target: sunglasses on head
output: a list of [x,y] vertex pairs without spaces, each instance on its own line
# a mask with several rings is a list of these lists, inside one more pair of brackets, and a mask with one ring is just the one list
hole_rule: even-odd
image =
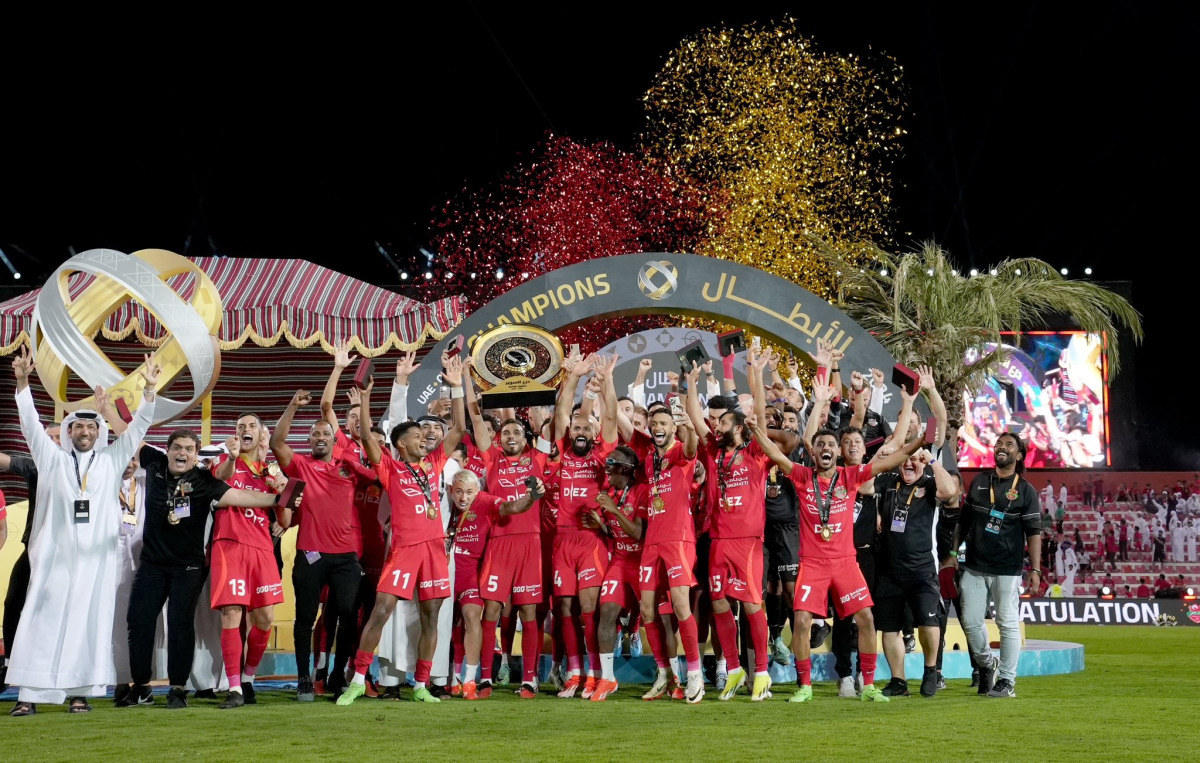
[[635,464],[625,462],[609,457],[605,461],[606,467],[611,468],[618,466],[629,468],[634,468]]

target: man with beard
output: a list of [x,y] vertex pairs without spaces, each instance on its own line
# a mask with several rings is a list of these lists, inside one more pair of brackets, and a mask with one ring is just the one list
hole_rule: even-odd
[[[490,697],[492,689],[492,659],[496,644],[496,629],[504,604],[511,599],[522,623],[523,682],[519,693],[522,698],[533,699],[538,694],[537,660],[542,642],[537,610],[543,599],[543,578],[541,532],[543,487],[539,487],[533,503],[529,508],[500,516],[493,524],[479,573],[480,593],[485,605],[482,624],[481,679],[476,688],[479,698]],[[547,454],[529,446],[525,423],[509,418],[502,423],[499,434],[500,447],[496,447],[487,432],[479,433],[478,445],[484,458],[492,493],[506,502],[516,501],[526,494],[535,479],[541,486],[541,477],[547,470]]]
[[[427,687],[437,646],[440,608],[452,591],[445,541],[445,528],[439,477],[465,430],[465,415],[461,360],[455,357],[444,359],[443,377],[451,389],[453,425],[436,449],[430,453],[419,424],[408,421],[392,429],[391,442],[398,455],[394,457],[371,437],[362,442],[369,462],[375,466],[380,480],[386,490],[391,508],[392,549],[378,587],[375,607],[361,637],[352,682],[337,700],[337,704],[346,706],[365,693],[365,676],[370,667],[385,624],[391,617],[400,599],[419,600],[421,629],[417,649],[413,699],[422,702],[441,702]],[[351,391],[351,400],[360,404],[363,424],[370,428],[369,398]]]
[[[617,358],[615,354],[611,359],[594,357],[575,363],[559,390],[554,419],[554,436],[560,452],[559,499],[552,561],[554,591],[568,665],[568,677],[558,697],[571,698],[583,686],[583,699],[590,699],[601,674],[595,615],[601,584],[608,561],[608,551],[597,527],[585,525],[585,519],[600,508],[596,498],[606,482],[605,460],[617,442],[616,399],[606,400],[597,443],[597,427],[592,415],[593,406],[600,394],[603,378],[610,373]],[[589,664],[589,674],[585,683],[581,678],[582,655],[577,637],[576,606],[580,611]],[[597,375],[587,384],[582,405],[572,414],[572,403],[580,380],[593,367]]]
[[[744,428],[745,416],[739,411],[726,411],[717,422],[717,435],[713,436],[703,416],[695,390],[699,369],[694,367],[689,374],[687,406],[704,456],[704,467],[709,478],[708,500],[712,541],[709,564],[709,588],[717,634],[729,670],[719,699],[730,700],[746,682],[747,674],[740,664],[737,619],[727,598],[740,601],[749,622],[755,667],[752,701],[761,701],[769,696],[771,682],[768,671],[768,623],[762,606],[764,569],[762,549],[765,525],[764,492],[769,459]],[[762,372],[770,356],[756,357],[753,347],[748,358],[747,372],[756,415],[761,416],[766,408]]]
[[941,502],[951,501],[957,495],[957,484],[952,475],[923,448],[901,463],[899,474],[890,473],[878,475],[869,489],[880,495],[882,529],[875,587],[872,592],[876,626],[882,633],[883,649],[893,677],[883,692],[889,696],[909,696],[905,676],[905,645],[901,636],[905,607],[910,610],[921,641],[925,665],[919,693],[925,697],[935,696],[937,689],[937,656],[942,606],[936,541]]
[[[687,663],[686,701],[699,703],[704,695],[704,681],[701,669],[697,623],[691,608],[690,589],[695,586],[696,537],[691,508],[691,488],[697,460],[698,439],[681,402],[669,408],[655,407],[650,411],[649,434],[634,430],[632,424],[619,416],[619,430],[622,437],[638,455],[647,478],[651,504],[645,532],[639,581],[642,616],[653,649],[661,665],[675,654],[659,654],[664,639],[649,631],[659,627],[656,615],[659,594],[667,593],[676,617]],[[660,667],[654,683],[643,699],[652,700],[673,692],[666,669]]]
[[80,409],[69,414],[62,423],[63,441],[55,444],[41,425],[28,382],[36,363],[25,345],[13,362],[16,401],[21,429],[39,474],[38,493],[39,510],[31,534],[29,549],[31,572],[29,594],[22,613],[21,635],[10,658],[8,680],[21,686],[18,705],[9,713],[15,716],[34,715],[36,703],[69,703],[69,713],[90,712],[87,696],[102,696],[115,680],[112,644],[113,620],[116,601],[118,537],[121,511],[118,496],[123,472],[153,420],[156,385],[160,369],[154,355],[146,355],[139,371],[144,380],[143,400],[128,430],[111,445],[107,443],[107,424],[96,410]]
[[[322,588],[329,587],[326,617],[336,617],[338,634],[333,674],[340,677],[356,641],[357,627],[355,608],[362,571],[359,561],[362,537],[355,501],[356,491],[377,481],[376,473],[363,466],[355,450],[336,438],[334,428],[327,419],[320,420],[311,427],[309,437],[310,455],[296,454],[286,442],[296,411],[312,402],[308,391],[298,389],[279,420],[270,438],[271,449],[280,467],[289,478],[302,480],[306,485],[304,504],[292,517],[299,527],[292,573],[296,612],[294,634],[298,674],[297,700],[314,701],[315,692],[312,684],[309,647]],[[353,434],[357,434],[357,411],[355,407]]]
[[[220,709],[232,709],[256,702],[253,684],[255,675],[270,638],[274,620],[274,606],[283,602],[283,587],[280,569],[276,561],[271,510],[260,506],[228,506],[215,513],[211,560],[211,607],[222,612],[221,650],[230,690]],[[235,488],[265,493],[278,491],[279,484],[269,472],[261,449],[266,433],[258,415],[248,412],[238,416],[235,435],[226,441],[228,453],[213,463],[212,474]],[[285,530],[290,524],[291,510],[280,508],[274,512],[274,523]],[[250,626],[243,646],[241,627],[244,615],[248,615]],[[245,668],[241,669],[243,649],[245,653]]]
[[[1026,450],[1024,442],[1013,433],[1002,433],[994,445],[994,470],[976,475],[964,497],[964,503],[952,546],[956,550],[961,540],[966,540],[966,554],[960,589],[962,620],[973,662],[980,671],[979,693],[995,698],[1015,697],[1015,680],[1021,645],[1019,614],[1019,599],[1026,542],[1031,566],[1029,584],[1041,583],[1041,509],[1038,492],[1028,480],[1022,479]],[[992,654],[984,624],[989,600],[995,602],[995,620],[1000,633],[1000,657],[998,661]]]
[[199,437],[190,429],[177,429],[168,436],[166,453],[150,446],[142,446],[139,459],[146,472],[145,517],[141,558],[133,581],[128,616],[129,665],[133,686],[119,706],[148,705],[154,702],[149,684],[157,623],[164,604],[167,608],[167,665],[170,688],[167,707],[174,710],[187,707],[185,685],[192,670],[195,642],[195,613],[205,577],[205,542],[209,515],[214,509],[235,506],[264,509],[274,507],[278,498],[272,493],[235,489],[197,465]]
[[[854,615],[859,631],[859,650],[864,683],[861,699],[865,701],[889,701],[873,683],[877,655],[874,623],[870,608],[872,600],[858,565],[853,540],[853,516],[854,496],[859,486],[876,475],[896,467],[922,444],[917,439],[872,465],[837,467],[838,442],[836,433],[823,429],[816,432],[809,446],[815,467],[794,465],[774,444],[756,421],[748,421],[756,440],[782,473],[795,484],[800,506],[802,568],[794,604],[796,626],[792,647],[796,660],[799,689],[788,702],[806,702],[812,700],[810,630],[813,615],[824,616],[827,611],[829,592],[833,591],[836,611],[843,617]],[[818,417],[834,395],[834,387],[818,382],[814,388],[815,407],[813,415]]]

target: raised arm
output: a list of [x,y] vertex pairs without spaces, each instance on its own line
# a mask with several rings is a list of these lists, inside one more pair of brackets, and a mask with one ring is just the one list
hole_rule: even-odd
[[[349,391],[351,403],[359,405],[360,415],[360,431],[369,433],[372,425],[371,415],[369,410],[370,396],[355,388]],[[382,449],[374,436],[365,436],[361,439],[364,453],[371,464],[378,465],[382,459]]]
[[890,454],[878,460],[873,460],[868,464],[871,468],[871,477],[897,468],[913,453],[924,445],[922,438],[915,438],[911,441],[906,443]]
[[617,353],[608,358],[601,358],[594,366],[595,373],[600,385],[600,394],[603,398],[603,409],[601,419],[601,437],[606,442],[612,443],[616,442],[618,435],[618,422],[619,408],[615,391],[615,387],[612,380],[614,371],[619,358]]
[[[289,467],[294,455],[293,451],[287,443],[287,439],[296,411],[311,402],[311,395],[306,390],[297,390],[275,426],[270,438],[270,447],[280,467],[284,469]],[[323,419],[336,431],[336,416],[332,423],[328,418]],[[322,413],[325,413],[325,404],[322,398]]]
[[686,411],[678,415],[673,415],[676,426],[676,437],[682,444],[684,456],[689,459],[694,458],[698,449],[698,439],[696,430]]
[[918,369],[920,384],[920,391],[927,395],[932,415],[936,418],[937,428],[933,445],[938,448],[942,447],[946,440],[946,431],[948,414],[945,403],[936,387],[932,367],[922,364]]
[[786,476],[790,473],[795,464],[782,452],[768,436],[766,428],[760,426],[759,421],[754,415],[746,417],[745,423],[763,451],[778,468],[780,473]]
[[122,435],[129,425],[122,419],[111,398],[102,385],[95,385],[94,393],[95,408],[105,419],[111,433],[116,437]]
[[[899,446],[904,444],[907,437],[907,433],[915,399],[915,395],[910,395],[904,386],[899,386],[899,392],[902,402],[901,408],[894,431],[888,438],[887,442],[891,442]],[[913,438],[918,441],[922,438]]]
[[[47,468],[52,458],[61,451],[58,445],[47,435],[38,415],[29,386],[29,377],[35,367],[34,358],[23,344],[19,355],[13,358],[12,365],[16,382],[16,399],[19,415],[20,426],[34,461],[40,468]],[[62,437],[67,437],[68,433],[64,431]]]
[[[391,389],[386,417],[390,428],[409,419],[407,398],[409,389],[408,383],[410,375],[420,367],[420,363],[415,363],[415,352],[409,351],[401,358],[396,361],[396,377]],[[360,422],[360,431],[369,432],[369,426],[365,429]]]
[[853,413],[849,425],[861,429],[865,420],[867,405],[867,397],[865,379],[859,371],[853,371],[850,376],[851,380],[850,396]]
[[814,401],[814,407],[807,420],[803,437],[803,444],[810,454],[813,452],[812,441],[820,427],[820,421],[822,416],[828,409],[834,394],[833,386],[826,384],[822,384],[819,378],[814,381],[813,397]]
[[161,369],[155,353],[144,355],[144,361],[138,370],[144,381],[143,400],[134,415],[133,420],[121,435],[105,451],[106,456],[111,449],[111,456],[122,469],[133,457],[145,436],[153,420],[155,401],[155,391]]
[[699,445],[704,445],[710,436],[711,431],[699,402],[697,387],[701,370],[693,360],[692,368],[687,375],[687,390],[685,400],[685,411],[693,426]]
[[752,347],[748,356],[747,374],[753,401],[753,412],[758,421],[766,423],[766,400],[764,380],[764,370],[772,361],[773,355],[770,349],[765,349],[757,355]]
[[560,385],[556,399],[552,437],[556,441],[562,440],[570,430],[570,420],[575,397],[580,381],[590,368],[594,357],[590,355],[585,360],[577,354],[573,354],[564,360],[564,365],[568,370],[567,376]]
[[457,356],[446,358],[443,370],[443,378],[451,389],[451,408],[452,424],[443,437],[442,446],[447,456],[451,455],[460,443],[466,430],[465,394],[462,388],[463,384],[462,359]]
[[351,365],[357,356],[352,356],[349,351],[351,344],[349,340],[335,347],[334,360],[334,366],[323,390],[320,402],[321,417],[330,424],[335,433],[339,431],[340,425],[334,407],[340,377],[344,370]]

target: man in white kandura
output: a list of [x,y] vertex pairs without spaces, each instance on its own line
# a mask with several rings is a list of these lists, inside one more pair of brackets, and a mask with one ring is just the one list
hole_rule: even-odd
[[113,660],[112,635],[118,580],[118,539],[122,511],[119,501],[123,473],[150,425],[154,411],[154,392],[160,370],[153,355],[146,355],[140,372],[145,381],[144,399],[127,431],[111,445],[107,444],[108,427],[103,417],[93,410],[77,410],[62,421],[61,447],[46,434],[34,404],[28,380],[36,364],[25,347],[13,362],[20,425],[39,474],[37,501],[39,507],[29,546],[31,573],[29,596],[20,618],[23,638],[15,643],[8,678],[11,683],[20,685],[19,702],[10,714],[20,716],[36,713],[36,703],[61,704],[69,698],[69,713],[89,712],[88,696],[103,696],[116,679]]

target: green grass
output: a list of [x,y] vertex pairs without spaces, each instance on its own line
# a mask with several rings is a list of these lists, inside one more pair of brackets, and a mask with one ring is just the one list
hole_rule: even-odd
[[930,701],[916,696],[879,705],[837,699],[833,684],[817,684],[814,703],[797,707],[784,702],[794,686],[779,686],[772,700],[754,705],[745,697],[720,703],[711,692],[698,707],[664,701],[645,703],[638,699],[645,687],[630,686],[602,705],[547,696],[524,702],[501,690],[489,700],[472,703],[452,699],[437,706],[363,699],[347,709],[325,702],[302,706],[281,692],[260,692],[258,705],[220,712],[211,701],[196,702],[186,711],[166,712],[159,696],[157,708],[113,709],[109,700],[97,700],[90,716],[68,716],[61,707],[44,706],[36,717],[21,719],[0,717],[0,738],[10,759],[240,759],[300,761],[342,756],[349,760],[388,760],[414,756],[438,759],[568,758],[573,759],[825,759],[904,757],[918,759],[1062,760],[1075,758],[1186,759],[1195,754],[1200,628],[1098,627],[1027,627],[1028,637],[1082,642],[1086,647],[1086,671],[1075,675],[1019,679],[1017,700],[1001,701],[978,697],[965,680],[949,681],[949,688]]

